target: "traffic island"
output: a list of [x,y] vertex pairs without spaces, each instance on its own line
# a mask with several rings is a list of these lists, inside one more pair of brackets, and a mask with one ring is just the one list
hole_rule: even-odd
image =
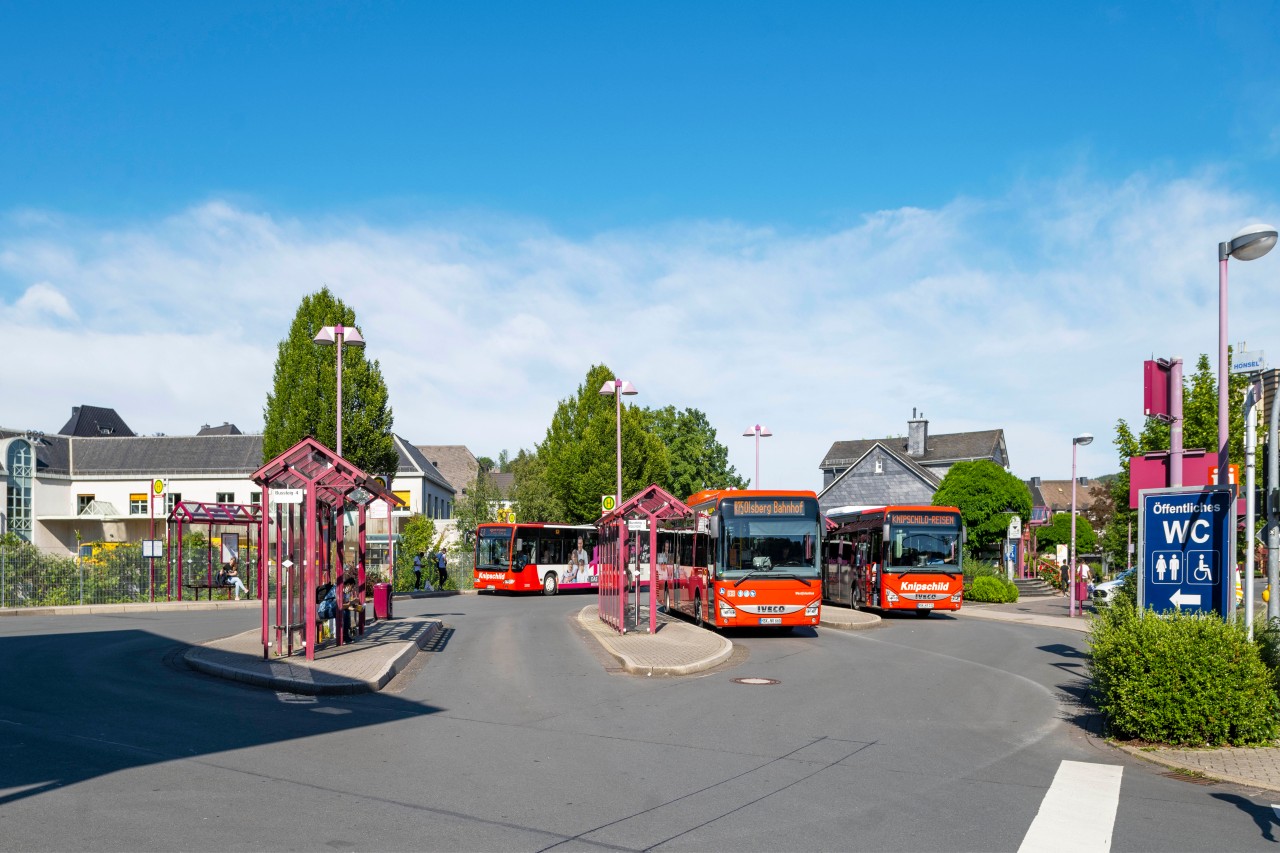
[[879,627],[882,623],[882,618],[878,615],[842,606],[835,606],[824,602],[821,607],[820,626],[838,630],[863,630]]
[[376,620],[355,642],[318,649],[314,659],[308,659],[298,648],[293,655],[263,659],[261,629],[256,629],[191,648],[185,654],[186,661],[193,668],[206,674],[280,691],[310,695],[364,693],[378,691],[405,669],[421,649],[429,645],[444,629],[442,621],[413,617],[389,620]]
[[596,605],[589,605],[580,611],[577,618],[580,626],[590,636],[629,673],[648,676],[682,676],[708,670],[728,660],[733,651],[733,644],[721,635],[680,620],[663,620],[655,634],[644,632],[619,633],[601,620]]

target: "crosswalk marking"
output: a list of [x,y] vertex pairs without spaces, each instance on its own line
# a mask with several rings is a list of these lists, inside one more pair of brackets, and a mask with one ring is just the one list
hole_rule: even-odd
[[1055,853],[1059,851],[1078,851],[1082,853],[1107,853],[1110,849],[1121,784],[1123,766],[1069,761],[1062,761],[1020,848],[1018,853]]

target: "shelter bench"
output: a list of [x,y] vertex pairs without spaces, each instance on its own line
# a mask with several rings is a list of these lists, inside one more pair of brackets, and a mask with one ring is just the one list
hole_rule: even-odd
[[225,584],[211,583],[207,581],[191,581],[184,583],[184,587],[192,590],[195,595],[195,600],[199,600],[201,590],[208,590],[208,600],[212,601],[212,592],[215,590],[225,590],[227,595],[228,600],[232,599],[232,594],[234,590],[234,586],[229,586]]

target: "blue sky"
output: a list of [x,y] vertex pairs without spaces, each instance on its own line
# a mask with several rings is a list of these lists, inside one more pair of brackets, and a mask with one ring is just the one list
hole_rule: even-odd
[[[115,405],[137,431],[186,433],[213,419],[258,428],[274,348],[301,296],[326,282],[355,307],[391,387],[399,431],[418,443],[466,443],[488,455],[539,441],[556,400],[572,392],[590,364],[603,361],[642,386],[641,402],[698,406],[720,427],[740,469],[752,464],[742,426],[762,421],[775,430],[772,485],[813,486],[817,463],[832,440],[902,432],[913,405],[924,409],[935,432],[1005,427],[1016,474],[1066,477],[1071,434],[1086,429],[1108,439],[1116,418],[1140,415],[1139,361],[1153,352],[1193,357],[1216,348],[1216,244],[1247,222],[1280,220],[1280,4],[686,4],[0,4],[0,283],[1,331],[41,353],[42,371],[1,379],[0,425],[56,429],[76,403]],[[1280,258],[1233,266],[1232,337],[1266,349],[1269,330],[1250,301],[1276,297]],[[140,350],[231,360],[241,378],[211,394],[207,381],[160,378]],[[1099,473],[1115,468],[1110,446],[1096,442],[1089,463]],[[104,352],[118,354],[107,377],[84,369]],[[478,389],[515,378],[505,398]]]

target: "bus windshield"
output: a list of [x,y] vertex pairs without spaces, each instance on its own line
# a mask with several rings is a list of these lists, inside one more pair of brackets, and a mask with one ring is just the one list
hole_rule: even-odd
[[809,499],[793,499],[782,501],[756,500],[728,500],[722,505],[723,521],[722,543],[720,547],[722,573],[727,577],[741,576],[749,572],[771,572],[791,575],[798,578],[813,578],[819,575],[819,555],[817,546],[819,527],[816,501]]
[[477,541],[477,557],[476,564],[477,568],[495,568],[506,570],[510,560],[510,547],[513,531],[510,527],[500,527],[492,528],[486,527],[480,529]]
[[928,571],[959,571],[959,557],[960,533],[956,526],[931,526],[912,525],[908,526],[890,526],[891,539],[887,566],[891,569],[920,569]]

